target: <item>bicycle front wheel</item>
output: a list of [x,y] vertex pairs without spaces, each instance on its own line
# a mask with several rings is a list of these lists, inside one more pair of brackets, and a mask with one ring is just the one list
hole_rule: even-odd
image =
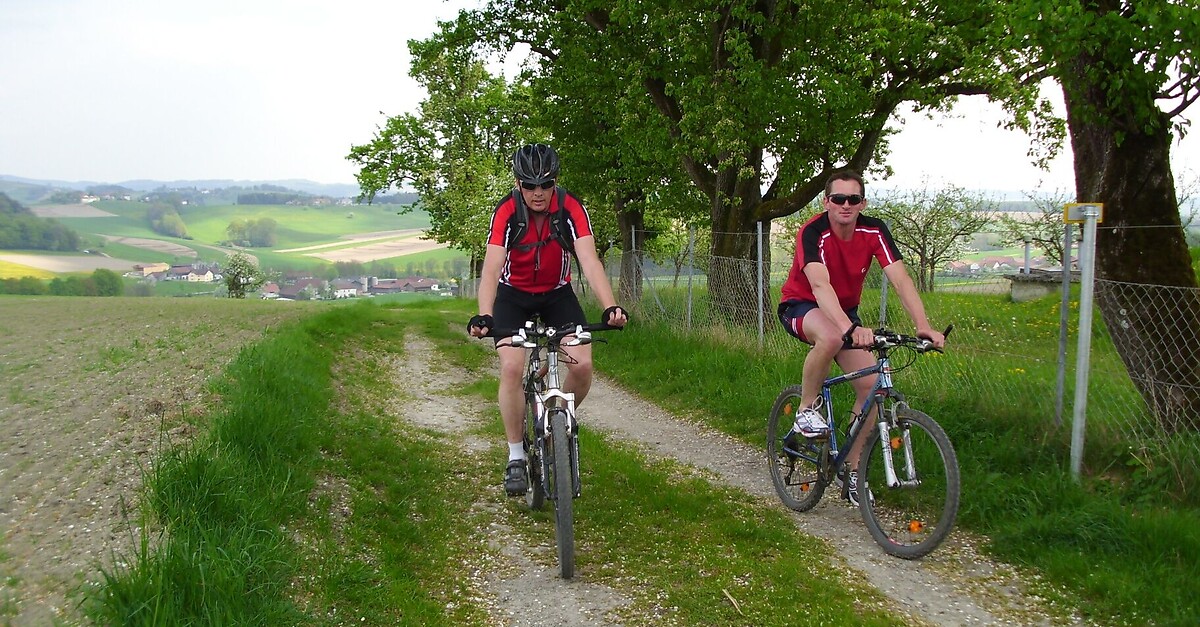
[[816,505],[822,497],[828,482],[825,471],[825,462],[828,457],[829,439],[810,440],[797,435],[789,446],[784,440],[790,432],[795,421],[797,411],[803,408],[801,401],[801,387],[797,385],[784,389],[773,406],[767,425],[767,457],[773,483],[779,497],[785,506],[796,511],[807,511]]
[[542,509],[545,499],[545,491],[542,479],[542,462],[540,454],[539,439],[535,426],[537,418],[536,407],[533,398],[527,394],[526,399],[524,444],[526,455],[528,486],[526,496],[526,503],[529,508],[535,510]]
[[[863,454],[859,461],[859,506],[867,527],[875,541],[889,554],[906,559],[919,558],[934,550],[949,534],[955,522],[960,498],[960,477],[955,451],[945,431],[928,415],[905,406],[895,410],[895,422],[889,426],[887,440],[882,440],[877,425],[863,425],[866,429],[874,426],[868,434]],[[887,457],[891,458],[892,474],[888,474]]]
[[572,579],[574,572],[574,550],[573,505],[574,493],[570,437],[567,431],[567,416],[565,411],[556,411],[551,414],[550,423],[553,457],[549,465],[552,475],[547,478],[555,503],[556,536],[561,577],[565,579]]

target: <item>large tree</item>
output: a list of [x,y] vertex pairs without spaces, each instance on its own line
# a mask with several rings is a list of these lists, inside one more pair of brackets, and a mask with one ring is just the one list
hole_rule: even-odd
[[438,40],[408,43],[414,61],[409,72],[428,92],[417,113],[390,117],[368,144],[353,146],[348,158],[360,167],[357,179],[366,199],[394,188],[413,188],[420,196],[419,206],[430,215],[432,225],[427,236],[472,254],[477,269],[482,262],[489,219],[496,204],[513,187],[509,159],[513,149],[521,143],[538,139],[528,125],[530,107],[527,90],[492,74],[469,46],[449,46]]
[[1133,381],[1166,432],[1200,429],[1200,360],[1180,356],[1179,345],[1194,342],[1200,328],[1200,298],[1183,231],[1169,157],[1173,136],[1185,129],[1181,114],[1200,97],[1200,78],[1194,58],[1200,42],[1200,10],[1194,0],[1043,0],[1014,4],[1013,34],[1023,43],[1031,43],[1062,86],[1075,169],[1078,201],[1104,203],[1104,220],[1097,238],[1097,276],[1103,280],[1096,298],[1107,327]]
[[[900,103],[913,102],[918,108],[939,106],[956,94],[982,93],[988,84],[1012,81],[995,73],[996,59],[1007,54],[995,46],[990,16],[997,3],[983,0],[943,1],[800,2],[783,0],[623,0],[605,3],[583,0],[535,3],[494,0],[477,21],[495,20],[488,33],[509,33],[507,41],[544,42],[550,37],[562,74],[620,77],[621,81],[597,82],[587,97],[605,110],[630,116],[649,111],[654,118],[645,126],[665,129],[666,142],[647,143],[645,134],[630,133],[626,139],[666,157],[705,199],[713,237],[709,284],[716,311],[730,318],[753,320],[756,284],[754,224],[794,213],[820,194],[829,174],[844,167],[867,171],[886,151],[889,122]],[[594,31],[588,36],[578,29],[582,24]]]

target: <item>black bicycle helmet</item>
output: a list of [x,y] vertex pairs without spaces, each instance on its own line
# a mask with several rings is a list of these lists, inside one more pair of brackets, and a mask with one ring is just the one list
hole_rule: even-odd
[[513,156],[513,174],[519,181],[527,183],[540,184],[556,179],[559,172],[559,158],[554,149],[549,145],[537,143],[523,146],[516,151]]

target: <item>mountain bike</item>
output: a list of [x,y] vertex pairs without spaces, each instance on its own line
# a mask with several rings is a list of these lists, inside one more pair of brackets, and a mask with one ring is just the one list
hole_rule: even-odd
[[579,467],[578,432],[574,394],[562,390],[558,366],[560,356],[570,358],[561,347],[585,345],[594,342],[590,332],[621,329],[604,324],[547,326],[536,320],[530,320],[520,329],[492,329],[486,337],[511,337],[512,347],[529,349],[526,367],[522,383],[525,399],[524,428],[524,448],[526,453],[528,485],[525,497],[526,503],[533,510],[541,510],[546,500],[554,502],[557,546],[561,578],[570,579],[574,574],[573,499],[581,495]]
[[[883,328],[874,330],[874,342],[868,349],[876,355],[875,365],[825,379],[817,405],[830,427],[828,435],[811,439],[792,433],[797,411],[803,410],[800,385],[790,385],[780,393],[771,411],[767,428],[767,454],[772,480],[778,496],[787,507],[800,512],[814,508],[830,484],[840,480],[846,495],[847,456],[861,437],[866,439],[857,467],[859,510],[873,539],[889,554],[911,560],[933,551],[949,535],[957,515],[961,485],[956,453],[946,433],[930,416],[910,407],[902,394],[894,386],[893,375],[911,365],[920,354],[936,350],[928,339],[904,335]],[[869,376],[877,377],[871,392],[857,413],[852,412],[845,434],[846,447],[841,448],[831,389],[838,385]],[[910,358],[902,364],[895,361],[893,352],[905,351]]]

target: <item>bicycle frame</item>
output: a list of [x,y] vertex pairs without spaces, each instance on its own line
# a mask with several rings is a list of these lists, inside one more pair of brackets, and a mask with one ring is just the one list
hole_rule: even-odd
[[[882,408],[884,399],[893,398],[903,404],[903,395],[893,389],[892,369],[888,349],[880,351],[875,364],[861,369],[828,378],[822,383],[821,398],[827,422],[830,426],[829,454],[832,458],[831,468],[837,469],[843,465],[861,434],[862,417],[869,416],[872,410],[879,409],[875,422],[881,438],[886,479],[889,487],[915,487],[921,485],[912,461],[911,441],[907,430],[901,438],[906,452],[905,479],[900,479],[895,470],[889,436],[889,421]],[[860,409],[857,420],[850,425],[847,434],[847,447],[839,449],[835,413],[832,398],[832,387],[877,374],[876,380]],[[800,456],[819,465],[818,460],[801,451],[796,451]]]
[[[576,437],[576,423],[575,394],[562,390],[559,369],[559,348],[565,336],[557,336],[541,341],[526,342],[526,348],[530,349],[525,376],[524,392],[533,398],[535,407],[535,430],[536,440],[533,444],[538,447],[539,458],[543,463],[543,477],[547,476],[545,447],[548,437],[547,428],[551,412],[565,409],[567,434],[571,444],[571,464],[573,492],[577,498],[581,492],[581,486],[578,463],[578,443]],[[545,351],[546,373],[542,379],[537,376],[542,367],[542,352]],[[548,484],[542,481],[542,489],[548,498],[555,499]]]

